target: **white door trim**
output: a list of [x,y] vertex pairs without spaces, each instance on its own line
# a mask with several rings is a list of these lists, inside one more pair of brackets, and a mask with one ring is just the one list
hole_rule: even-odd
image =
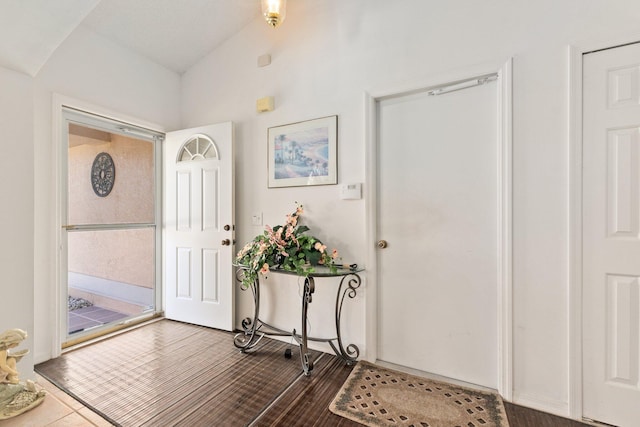
[[[61,346],[66,338],[66,320],[62,316],[60,308],[66,304],[66,272],[61,271],[61,262],[66,260],[62,250],[65,246],[63,240],[62,226],[64,223],[61,215],[63,203],[66,203],[66,196],[62,194],[63,183],[61,178],[67,173],[63,168],[63,159],[67,154],[67,141],[63,141],[61,137],[62,133],[61,125],[63,117],[63,108],[68,107],[99,116],[163,133],[165,132],[162,126],[129,116],[74,98],[54,93],[52,99],[52,139],[54,155],[52,157],[54,176],[53,182],[55,198],[55,213],[54,234],[55,250],[54,265],[50,271],[55,271],[55,287],[53,294],[55,299],[58,303],[48,319],[53,327],[51,345],[51,359],[61,355]],[[156,292],[156,310],[163,306],[161,292]],[[156,277],[162,277],[162,263],[159,259],[156,265]],[[162,200],[162,188],[156,188],[156,194],[157,200]],[[156,242],[156,253],[161,254],[160,248],[161,242]],[[156,158],[157,165],[161,165],[161,159]],[[162,173],[157,167],[156,173]]]
[[583,108],[582,89],[583,67],[583,54],[591,52],[621,46],[640,41],[640,35],[589,42],[568,46],[568,108],[569,172],[569,212],[568,225],[569,231],[568,254],[569,258],[568,281],[568,313],[569,317],[568,328],[568,391],[569,417],[575,419],[582,419],[583,415],[582,346],[582,295],[583,291],[582,274],[583,263],[582,258],[582,189],[583,181],[582,176],[583,170],[582,163],[583,149],[582,120]]
[[569,318],[568,331],[568,406],[568,416],[575,419],[582,419],[582,246],[582,54],[587,51],[577,47],[569,46],[569,82],[568,86],[569,94],[569,127],[568,131],[569,141],[569,244],[568,248],[569,264],[568,314]]
[[499,314],[497,327],[498,339],[498,391],[506,401],[512,400],[513,384],[512,364],[513,346],[512,259],[512,58],[502,64],[491,64],[478,66],[430,78],[426,81],[412,82],[399,87],[364,93],[366,162],[366,197],[367,261],[367,290],[365,296],[365,326],[366,360],[373,361],[377,360],[377,288],[378,274],[376,246],[377,204],[377,120],[376,107],[378,102],[386,98],[427,90],[448,82],[452,82],[498,72],[498,124],[498,179],[496,184],[498,189],[498,280],[497,289]]

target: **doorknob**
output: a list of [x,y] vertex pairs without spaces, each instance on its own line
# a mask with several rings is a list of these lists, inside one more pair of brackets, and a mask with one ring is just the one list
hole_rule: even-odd
[[387,248],[388,244],[389,243],[385,240],[379,240],[377,243],[377,247],[381,249]]
[[231,242],[229,239],[226,239],[222,240],[221,244],[224,246],[228,246],[232,243]]

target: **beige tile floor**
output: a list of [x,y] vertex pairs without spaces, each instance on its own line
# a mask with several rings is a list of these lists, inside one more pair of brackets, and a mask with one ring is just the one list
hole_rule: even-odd
[[111,424],[95,413],[59,389],[39,375],[36,375],[36,383],[47,391],[47,396],[43,402],[37,407],[25,413],[13,418],[6,420],[0,420],[0,427],[90,427],[94,426],[103,427],[109,427]]

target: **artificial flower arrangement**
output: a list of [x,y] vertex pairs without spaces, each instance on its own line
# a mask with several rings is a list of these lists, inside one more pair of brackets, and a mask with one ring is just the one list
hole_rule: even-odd
[[318,239],[305,233],[310,229],[306,226],[300,224],[300,216],[304,213],[303,206],[296,202],[296,209],[293,213],[286,215],[286,224],[273,227],[267,225],[263,234],[257,236],[240,250],[236,257],[236,263],[243,267],[242,287],[247,288],[256,280],[259,274],[265,275],[273,268],[280,268],[287,271],[291,271],[302,276],[307,276],[315,271],[314,266],[321,265],[328,267],[332,273],[338,272],[336,261],[339,257],[338,251],[334,249],[329,253],[326,246]]

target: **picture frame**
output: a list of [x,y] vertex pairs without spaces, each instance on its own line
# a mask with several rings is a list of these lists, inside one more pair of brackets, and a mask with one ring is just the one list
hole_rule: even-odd
[[268,188],[327,185],[337,184],[337,136],[338,116],[334,115],[280,126],[271,127],[267,129],[268,147]]

